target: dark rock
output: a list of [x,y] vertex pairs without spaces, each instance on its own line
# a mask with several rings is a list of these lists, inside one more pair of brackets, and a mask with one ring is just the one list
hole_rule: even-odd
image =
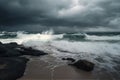
[[14,57],[21,56],[21,53],[15,50],[8,50],[4,53],[0,53],[0,57]]
[[13,43],[4,44],[5,47],[12,49],[19,47],[21,45],[19,45],[15,42],[11,42]]
[[73,62],[75,62],[75,59],[71,58],[62,58],[62,60],[67,60]]
[[71,64],[79,69],[81,69],[87,71],[91,71],[95,68],[94,67],[95,64],[86,60],[79,60],[73,64]]
[[19,46],[17,43],[16,43],[2,44],[1,42],[0,47],[0,57],[11,57],[20,56],[21,55],[15,48]]
[[7,51],[6,47],[2,44],[0,44],[0,54],[3,53],[7,52]]
[[3,46],[4,47],[0,47],[0,57],[11,57],[20,56],[21,54],[21,53],[14,49],[10,49]]
[[48,53],[45,53],[45,52],[33,49],[31,47],[27,48],[23,47],[25,46],[17,45],[19,44],[12,42],[14,43],[2,44],[1,42],[0,47],[0,57],[14,57],[23,55],[27,55],[38,56],[45,55]]
[[16,50],[14,49],[8,49],[6,53],[5,52],[3,57],[15,57],[23,55],[22,54]]
[[7,51],[7,48],[2,44],[0,44],[0,56],[4,56]]
[[0,58],[0,80],[16,80],[18,78],[22,77],[24,73],[26,66],[27,61],[29,60],[23,57],[13,57],[11,58]]
[[28,48],[22,47],[18,49],[17,50],[23,55],[28,55],[37,56],[46,55],[48,53],[45,53],[45,52],[33,49],[30,47]]

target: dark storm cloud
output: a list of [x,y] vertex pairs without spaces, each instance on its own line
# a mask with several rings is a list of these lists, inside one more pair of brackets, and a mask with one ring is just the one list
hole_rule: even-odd
[[0,0],[0,24],[3,25],[18,25],[23,24],[21,25],[28,24],[33,24],[31,25],[37,24],[38,26],[38,24],[46,26],[68,26],[87,27],[100,27],[98,26],[114,28],[120,28],[120,0]]

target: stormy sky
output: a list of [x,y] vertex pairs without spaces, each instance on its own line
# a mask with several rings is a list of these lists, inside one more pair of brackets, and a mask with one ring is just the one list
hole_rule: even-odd
[[13,29],[11,28],[20,29],[27,29],[27,28],[32,30],[45,29],[51,28],[60,30],[64,31],[69,30],[69,31],[73,30],[77,31],[82,30],[95,30],[102,31],[107,30],[105,31],[113,30],[120,31],[120,0],[0,0],[0,28],[1,30],[7,27],[7,29]]

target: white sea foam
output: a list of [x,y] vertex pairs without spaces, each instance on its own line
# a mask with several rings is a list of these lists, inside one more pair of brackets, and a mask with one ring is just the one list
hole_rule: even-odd
[[41,33],[33,34],[26,34],[28,33],[21,31],[23,32],[20,31],[16,33],[17,35],[17,37],[13,38],[0,39],[0,41],[4,43],[17,42],[18,44],[22,44],[23,42],[32,41],[43,41],[44,42],[54,40],[60,38],[64,37],[63,36],[63,34],[57,35],[53,35],[53,31],[49,30],[51,31],[46,31]]

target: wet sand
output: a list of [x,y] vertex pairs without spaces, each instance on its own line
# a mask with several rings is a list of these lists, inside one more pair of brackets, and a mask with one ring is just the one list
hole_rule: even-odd
[[88,72],[77,69],[74,67],[66,65],[59,66],[55,67],[55,66],[50,67],[50,65],[48,63],[38,59],[34,59],[36,60],[31,60],[28,62],[26,70],[23,77],[17,80],[118,80],[120,79],[115,79],[111,74],[103,70],[101,73],[101,71],[97,71],[96,68],[91,72]]

